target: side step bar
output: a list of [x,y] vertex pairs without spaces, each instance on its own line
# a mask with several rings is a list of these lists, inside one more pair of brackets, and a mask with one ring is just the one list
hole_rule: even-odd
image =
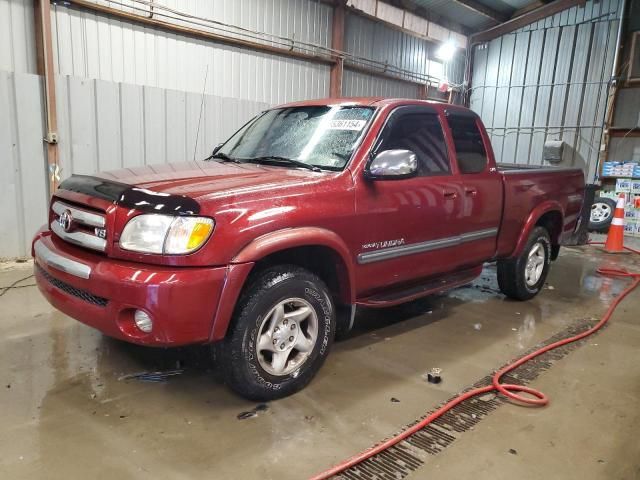
[[357,300],[355,305],[373,308],[389,307],[430,295],[443,292],[462,285],[468,284],[480,275],[482,271],[482,264],[480,266],[465,270],[460,271],[449,275],[429,279],[423,283],[392,289]]

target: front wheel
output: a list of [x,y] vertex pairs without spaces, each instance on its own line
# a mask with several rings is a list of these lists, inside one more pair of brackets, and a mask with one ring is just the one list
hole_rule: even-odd
[[296,392],[308,384],[324,362],[333,341],[335,330],[335,315],[334,306],[326,286],[319,277],[300,267],[283,265],[267,269],[256,276],[245,290],[238,303],[232,325],[224,340],[215,346],[225,382],[233,391],[250,400],[265,401],[280,398]]
[[542,289],[550,267],[551,249],[550,237],[546,229],[542,227],[534,227],[521,254],[516,258],[497,261],[497,277],[500,290],[508,297],[519,300],[527,300],[535,296]]

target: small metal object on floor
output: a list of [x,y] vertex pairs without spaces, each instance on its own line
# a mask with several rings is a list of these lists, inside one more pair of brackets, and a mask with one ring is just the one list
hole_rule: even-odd
[[427,375],[427,381],[430,383],[437,384],[441,383],[442,379],[441,375],[442,369],[440,368],[432,368],[430,372]]

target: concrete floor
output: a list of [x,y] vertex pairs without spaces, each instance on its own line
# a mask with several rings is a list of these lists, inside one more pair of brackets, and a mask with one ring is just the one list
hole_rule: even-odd
[[[626,282],[597,276],[594,270],[603,263],[623,264],[640,272],[640,261],[632,256],[608,257],[592,248],[564,250],[552,269],[547,288],[534,300],[523,303],[508,301],[498,292],[493,267],[489,266],[474,285],[393,309],[360,312],[352,337],[336,344],[323,369],[309,387],[295,396],[269,404],[267,409],[243,420],[237,416],[257,406],[233,395],[221,384],[204,348],[165,350],[146,349],[114,341],[50,308],[28,278],[0,298],[0,478],[23,479],[111,479],[254,478],[303,479],[385,438],[505,362],[581,318],[598,316]],[[638,441],[640,388],[640,297],[639,291],[626,300],[608,328],[565,357],[531,384],[551,395],[552,404],[539,410],[504,404],[437,456],[432,456],[409,478],[454,479],[549,478],[640,479],[640,445]],[[160,384],[120,378],[141,371],[171,369],[179,365],[185,373]],[[29,265],[0,266],[0,288],[30,274]],[[444,382],[433,386],[422,378],[431,367],[442,367]]]

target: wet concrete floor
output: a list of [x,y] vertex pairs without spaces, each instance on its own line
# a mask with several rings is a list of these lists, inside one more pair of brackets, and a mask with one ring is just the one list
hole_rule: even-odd
[[[564,250],[552,269],[545,290],[531,302],[507,301],[497,290],[494,267],[489,265],[473,285],[392,309],[360,311],[351,337],[335,344],[331,355],[311,385],[295,396],[260,407],[233,395],[221,383],[206,348],[147,349],[112,340],[50,308],[28,278],[0,296],[0,478],[21,479],[256,478],[303,479],[389,436],[497,367],[581,318],[599,317],[610,300],[624,287],[626,281],[600,277],[594,269],[607,262],[640,271],[640,261],[633,256],[609,257],[592,248]],[[503,405],[440,454],[430,458],[411,478],[541,478],[640,479],[639,405],[640,395],[640,295],[639,291],[626,300],[608,328],[585,343],[531,384],[552,396],[551,406],[537,410]],[[121,378],[131,373],[181,368],[185,372],[157,384]],[[28,265],[0,268],[0,289],[31,274]],[[442,368],[444,381],[435,386],[422,378],[432,367]]]

